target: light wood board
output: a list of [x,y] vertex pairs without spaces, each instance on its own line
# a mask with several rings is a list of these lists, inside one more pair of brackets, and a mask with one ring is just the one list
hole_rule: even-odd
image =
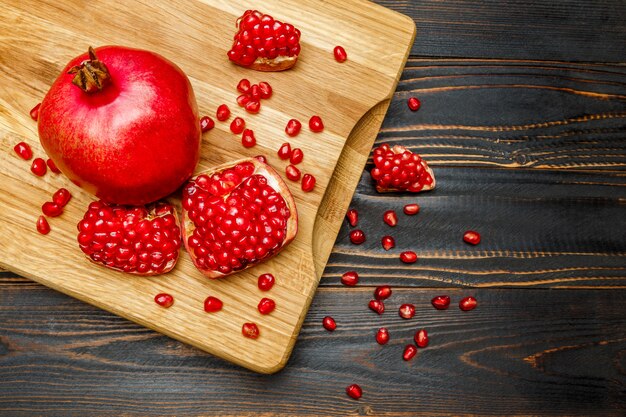
[[[109,0],[94,2],[10,0],[0,3],[0,264],[7,269],[257,372],[274,373],[286,364],[326,263],[347,208],[405,62],[416,32],[412,19],[363,0],[343,0],[319,2],[281,1],[246,2],[232,1],[120,2]],[[267,263],[220,280],[209,280],[196,270],[184,250],[175,269],[167,275],[146,278],[130,276],[93,265],[84,258],[76,243],[76,224],[93,198],[59,175],[49,173],[42,179],[31,174],[30,163],[19,159],[11,148],[22,139],[31,145],[36,156],[45,156],[37,138],[36,123],[29,118],[29,110],[42,99],[51,83],[70,59],[86,51],[88,45],[98,46],[117,44],[153,50],[176,62],[190,77],[201,113],[213,115],[218,104],[227,103],[235,115],[244,117],[248,126],[255,131],[258,145],[246,150],[229,130],[229,123],[220,123],[203,137],[202,156],[198,170],[243,157],[264,154],[280,173],[287,165],[276,156],[276,150],[285,141],[303,149],[306,158],[298,167],[318,178],[314,192],[304,194],[297,183],[289,182],[299,211],[299,233],[291,245]],[[260,73],[234,66],[225,57],[232,41],[236,18],[249,8],[257,8],[302,29],[302,52],[296,68],[282,73]],[[254,82],[266,80],[275,88],[273,98],[263,101],[259,115],[249,115],[235,104],[237,82],[245,77]],[[61,217],[50,219],[52,230],[46,237],[37,233],[34,226],[42,205],[61,185],[71,190],[74,197]],[[278,281],[270,293],[261,293],[256,286],[258,274],[272,272]],[[214,315],[203,312],[203,300],[210,294],[224,300],[224,310]],[[300,136],[288,139],[283,130],[287,120],[296,117],[305,125]],[[269,316],[260,316],[256,307],[263,295],[275,299],[278,308]],[[305,123],[313,113],[321,115],[327,128],[320,134],[310,133]],[[257,322],[262,332],[258,340],[247,339],[240,334],[243,322]],[[156,306],[152,297],[162,291],[175,296],[175,304],[169,310]],[[331,53],[334,45],[344,45],[350,60],[339,65]]]

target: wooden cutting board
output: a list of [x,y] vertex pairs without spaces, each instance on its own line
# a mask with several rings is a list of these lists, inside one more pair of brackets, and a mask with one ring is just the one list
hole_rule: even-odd
[[[286,364],[374,140],[388,106],[416,33],[412,19],[363,0],[342,0],[318,2],[271,0],[252,2],[207,0],[203,1],[149,2],[25,0],[4,0],[0,5],[0,265],[21,275],[255,371],[265,373],[277,372]],[[107,44],[117,44],[153,50],[176,62],[191,78],[201,114],[213,115],[218,104],[227,103],[235,115],[241,115],[256,134],[258,145],[246,150],[229,130],[229,123],[220,123],[203,137],[202,156],[198,170],[243,157],[264,154],[280,173],[287,165],[276,156],[276,150],[285,141],[303,149],[306,158],[298,167],[318,178],[314,192],[304,194],[297,183],[289,182],[296,201],[300,219],[298,236],[290,246],[267,263],[220,280],[209,280],[196,270],[184,250],[175,269],[167,275],[152,277],[134,277],[93,265],[84,258],[76,243],[76,225],[92,198],[61,175],[34,176],[29,170],[30,164],[18,158],[11,148],[22,139],[32,146],[35,156],[45,156],[38,140],[36,123],[29,118],[29,110],[42,99],[51,83],[71,58],[86,51],[87,47]],[[237,17],[253,7],[302,29],[302,52],[296,68],[282,73],[260,73],[233,66],[227,59]],[[237,82],[245,77],[254,82],[266,80],[274,87],[274,97],[263,102],[259,115],[248,115],[235,103]],[[61,186],[68,188],[74,197],[61,217],[50,219],[52,232],[45,237],[36,232],[35,225],[42,204]],[[261,293],[257,287],[257,275],[271,271],[278,281],[270,293]],[[203,301],[210,294],[224,300],[224,309],[215,315],[203,312]],[[305,124],[300,136],[288,139],[283,130],[287,120],[296,117]],[[260,316],[256,307],[263,295],[275,299],[278,308],[269,316]],[[244,322],[257,322],[262,335],[256,341],[241,337],[241,327]],[[312,134],[305,125],[313,113],[322,116],[326,127],[322,134]],[[174,295],[175,305],[165,310],[152,301],[159,291]],[[341,65],[334,60],[332,50],[335,45],[344,45],[350,59]]]

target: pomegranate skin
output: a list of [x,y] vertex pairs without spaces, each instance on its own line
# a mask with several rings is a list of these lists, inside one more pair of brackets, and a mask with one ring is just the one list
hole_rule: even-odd
[[98,59],[105,64],[111,77],[102,90],[88,94],[72,83],[75,74],[67,74],[70,69],[89,59],[88,54],[83,54],[70,61],[45,96],[39,111],[38,128],[41,144],[58,168],[73,182],[106,202],[120,204],[141,205],[163,198],[178,189],[192,174],[199,160],[201,131],[196,100],[192,87],[185,73],[173,63],[156,53],[119,46],[105,46],[94,49]]

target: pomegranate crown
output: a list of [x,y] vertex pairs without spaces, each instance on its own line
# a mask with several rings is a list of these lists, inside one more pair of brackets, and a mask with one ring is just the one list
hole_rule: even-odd
[[104,63],[97,59],[94,49],[90,46],[88,50],[89,59],[84,61],[79,65],[72,67],[68,72],[68,74],[75,74],[72,83],[80,88],[85,92],[89,94],[100,91],[104,88],[110,78],[109,71]]

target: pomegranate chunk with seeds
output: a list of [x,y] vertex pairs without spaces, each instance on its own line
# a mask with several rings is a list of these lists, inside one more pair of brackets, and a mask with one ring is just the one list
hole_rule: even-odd
[[391,147],[385,143],[376,148],[373,153],[373,161],[375,166],[370,173],[373,180],[376,181],[376,190],[381,193],[386,192],[402,191],[415,192],[426,191],[435,188],[435,178],[433,172],[426,162],[417,154],[413,153],[402,146],[398,145]]

